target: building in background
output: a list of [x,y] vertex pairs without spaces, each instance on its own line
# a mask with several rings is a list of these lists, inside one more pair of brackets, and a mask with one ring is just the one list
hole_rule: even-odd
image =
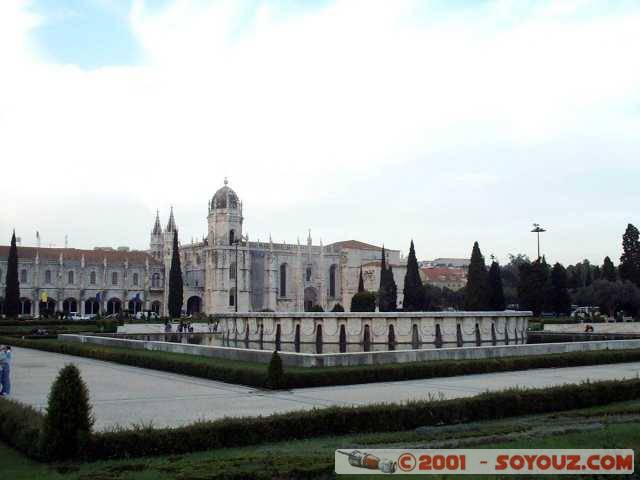
[[[224,184],[213,196],[207,207],[207,233],[200,240],[179,244],[184,286],[184,312],[213,314],[220,312],[271,310],[283,312],[306,311],[317,305],[330,311],[338,302],[348,311],[353,295],[357,292],[360,268],[363,267],[366,288],[376,292],[379,287],[381,247],[354,240],[343,241],[326,245],[313,243],[310,231],[305,243],[252,242],[243,233],[243,203],[225,180]],[[166,281],[170,268],[174,235],[178,228],[172,208],[167,223],[163,230],[158,212],[151,231],[148,251],[130,251],[125,248],[84,250],[65,248],[18,247],[20,284],[23,313],[36,315],[42,312],[112,313],[151,310],[167,316],[168,288]],[[387,249],[387,261],[392,265],[398,289],[398,305],[402,305],[402,294],[406,263],[399,251]],[[0,285],[4,286],[9,246],[0,246]],[[0,310],[4,301],[0,297]]]

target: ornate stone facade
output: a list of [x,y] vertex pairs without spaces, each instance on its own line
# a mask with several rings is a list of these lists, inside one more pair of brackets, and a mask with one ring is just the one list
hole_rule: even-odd
[[[185,287],[185,308],[188,312],[203,311],[207,314],[229,312],[240,311],[255,311],[268,310],[280,312],[305,311],[318,304],[326,311],[332,309],[337,302],[348,310],[352,297],[357,291],[359,270],[362,264],[380,260],[382,248],[353,240],[333,243],[329,245],[313,244],[310,231],[305,244],[298,243],[251,242],[243,233],[243,206],[237,194],[230,188],[225,180],[224,186],[215,193],[208,205],[208,233],[201,242],[180,245],[181,262]],[[150,254],[164,265],[165,272],[169,272],[173,234],[176,224],[172,210],[167,226],[163,232],[158,216],[151,234]],[[388,259],[393,265],[401,305],[405,266],[398,250],[387,250]]]
[[[348,311],[352,296],[357,292],[359,271],[363,264],[367,290],[378,290],[381,247],[353,240],[338,242],[329,245],[313,244],[310,232],[305,244],[295,243],[253,242],[243,235],[243,203],[226,182],[212,197],[207,210],[208,231],[201,241],[179,244],[184,284],[184,310],[188,313],[203,312],[209,314],[269,310],[279,312],[306,311],[319,304],[326,312],[339,303]],[[172,208],[164,230],[157,214],[150,236],[149,250],[145,252],[107,249],[89,250],[29,247],[18,247],[23,314],[38,314],[41,310],[86,313],[111,313],[124,310],[152,310],[167,315],[168,287],[165,282],[170,268],[174,232],[178,229]],[[387,249],[387,260],[392,266],[398,290],[398,306],[402,305],[402,293],[406,264],[399,251]],[[8,246],[0,246],[0,292],[4,291]]]

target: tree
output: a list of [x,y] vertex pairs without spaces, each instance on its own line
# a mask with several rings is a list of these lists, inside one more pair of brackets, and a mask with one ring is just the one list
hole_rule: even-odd
[[571,306],[571,298],[567,286],[567,273],[565,268],[560,263],[556,263],[551,272],[551,308],[556,315],[566,315],[570,312]]
[[548,297],[548,266],[543,258],[537,260],[532,263],[523,263],[520,267],[520,281],[518,289],[520,307],[531,310],[535,316],[539,316],[542,312]]
[[323,306],[316,304],[311,307],[310,312],[324,312]]
[[7,263],[7,268],[5,286],[5,313],[7,317],[17,317],[20,313],[20,292],[18,272],[18,256],[16,243],[15,230],[14,230],[12,235],[10,248]]
[[489,309],[495,311],[500,311],[504,310],[506,306],[500,268],[497,262],[493,261],[490,268],[488,276],[489,294]]
[[613,318],[618,310],[625,310],[632,314],[636,315],[640,307],[640,289],[634,284],[628,281],[621,281],[611,282],[604,280],[594,281],[591,287],[592,292],[593,302],[599,306],[602,312],[606,313]]
[[638,286],[640,286],[640,245],[638,229],[633,224],[628,224],[627,228],[623,236],[623,253],[621,257],[618,271],[621,280],[627,280],[632,282]]
[[358,293],[361,293],[366,291],[364,286],[364,282],[363,275],[362,266],[360,267],[359,278],[358,289]]
[[617,275],[616,268],[611,260],[609,256],[605,256],[601,271],[602,273],[602,279],[612,282],[615,282],[617,279]]
[[356,293],[351,300],[351,305],[350,312],[375,312],[376,304],[376,297],[374,293],[366,291]]
[[482,255],[477,240],[473,246],[468,272],[466,288],[465,309],[471,311],[480,311],[489,309],[489,295],[490,297],[488,277],[484,259]]
[[442,309],[444,302],[443,293],[443,289],[437,286],[427,283],[425,283],[423,287],[424,291],[424,311],[439,311]]
[[500,267],[501,278],[503,285],[503,290],[505,298],[505,302],[507,305],[519,303],[518,302],[519,268],[522,263],[530,263],[530,259],[524,254],[516,254],[518,255],[509,254],[509,263]]
[[[174,230],[172,256],[169,277],[168,309],[170,317],[175,318],[180,318],[183,302],[183,283],[179,251],[177,230]],[[236,303],[237,301],[237,291],[236,293]]]
[[332,312],[343,312],[345,311],[343,306],[339,303],[336,303],[333,307],[331,311]]
[[381,266],[380,275],[380,283],[378,293],[378,303],[380,312],[384,312],[395,311],[397,308],[397,287],[394,279],[391,265],[387,265],[386,260],[386,253],[383,245],[382,250]]
[[63,460],[78,457],[89,440],[94,421],[91,411],[88,388],[82,379],[78,368],[73,364],[69,364],[61,369],[51,388],[48,399],[48,407],[43,421],[42,440],[42,446],[48,458],[55,460]]
[[403,295],[404,293],[403,308],[404,311],[419,311],[423,310],[425,302],[423,285],[420,276],[413,240],[411,240],[409,253],[407,261],[407,266],[404,284]]
[[273,353],[270,362],[268,366],[267,375],[265,386],[270,389],[277,389],[285,387],[285,375],[281,358],[276,349]]

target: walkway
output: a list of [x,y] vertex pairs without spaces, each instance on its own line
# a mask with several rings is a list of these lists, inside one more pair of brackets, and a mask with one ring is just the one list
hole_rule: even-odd
[[640,375],[640,362],[620,364],[470,375],[466,376],[357,385],[297,389],[290,392],[267,392],[248,387],[66,355],[21,348],[14,348],[12,398],[40,408],[45,407],[50,386],[58,372],[66,363],[74,363],[79,367],[91,393],[97,430],[119,425],[126,426],[133,423],[152,424],[156,426],[175,426],[188,424],[200,419],[214,419],[226,416],[252,416],[335,405],[361,405],[383,402],[395,402],[427,398],[429,394],[452,398],[470,396],[489,390],[501,390],[513,386],[543,387],[588,380],[635,378]]

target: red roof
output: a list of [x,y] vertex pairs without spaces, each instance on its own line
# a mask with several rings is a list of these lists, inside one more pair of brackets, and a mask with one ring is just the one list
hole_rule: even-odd
[[383,248],[373,245],[369,244],[355,240],[348,240],[346,241],[341,241],[333,243],[327,246],[342,248],[347,249],[368,250],[372,250],[381,251]]
[[422,268],[421,270],[425,276],[428,281],[432,281],[440,282],[444,281],[451,282],[464,281],[466,278],[466,273],[463,269],[459,268],[436,267],[434,268]]
[[[101,264],[106,257],[107,264],[123,264],[126,258],[130,264],[144,264],[148,258],[150,265],[162,265],[156,259],[144,251],[91,250],[87,250],[71,248],[47,248],[27,247],[17,246],[18,258],[33,259],[36,257],[36,252],[38,252],[40,260],[59,260],[61,252],[63,256],[63,260],[71,260],[80,261],[83,255],[87,264]],[[0,258],[7,258],[9,253],[10,246],[4,245],[0,245]]]

